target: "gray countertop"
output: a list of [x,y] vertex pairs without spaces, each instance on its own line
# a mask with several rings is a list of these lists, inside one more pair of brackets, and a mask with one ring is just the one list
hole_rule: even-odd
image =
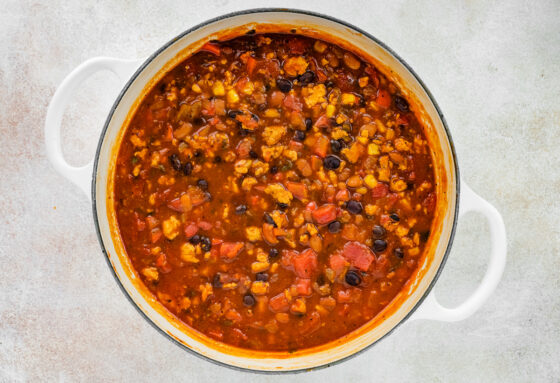
[[[484,381],[557,382],[560,378],[560,55],[560,1],[540,1],[352,1],[192,1],[174,5],[170,2],[100,1],[85,0],[77,2],[24,0],[3,2],[0,17],[0,131],[3,143],[0,152],[0,256],[3,264],[0,282],[0,381],[232,381],[383,381],[480,382]],[[309,9],[348,20],[387,43],[416,70],[434,94],[446,116],[456,146],[463,178],[503,214],[508,234],[508,262],[500,286],[484,307],[471,318],[457,323],[418,321],[406,324],[371,349],[348,362],[323,370],[286,377],[249,374],[216,366],[183,351],[152,328],[126,300],[109,272],[95,235],[90,204],[77,188],[58,175],[46,160],[43,130],[46,108],[58,83],[77,65],[88,58],[101,55],[128,58],[146,57],[174,35],[208,18],[239,9],[275,5]],[[101,72],[88,80],[70,105],[63,121],[64,153],[72,163],[85,163],[91,158],[107,111],[119,90],[113,75]],[[472,214],[462,219],[448,263],[436,287],[439,300],[448,305],[458,304],[478,285],[485,270],[489,243],[488,227],[481,216]]]

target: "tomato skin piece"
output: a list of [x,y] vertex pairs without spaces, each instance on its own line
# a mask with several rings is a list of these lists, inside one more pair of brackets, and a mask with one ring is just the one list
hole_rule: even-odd
[[317,253],[313,249],[309,248],[301,252],[293,250],[284,250],[281,262],[283,266],[294,271],[297,277],[302,278],[310,279],[318,267],[317,258]]
[[361,243],[356,241],[352,241],[345,244],[342,251],[342,256],[348,260],[352,266],[356,267],[362,271],[367,271],[375,258],[373,252],[366,246]]
[[377,93],[377,96],[375,102],[380,106],[386,109],[390,107],[391,103],[391,96],[390,94],[387,90],[383,89],[379,89]]
[[221,51],[220,47],[215,44],[209,43],[205,43],[200,49],[201,51],[205,51],[213,54],[220,57]]
[[316,223],[322,225],[327,224],[335,220],[337,216],[337,210],[335,204],[325,204],[313,211],[312,212],[312,216]]
[[385,197],[388,193],[389,189],[388,185],[387,185],[383,183],[378,183],[377,185],[372,188],[372,197],[375,198],[381,198]]
[[311,283],[311,279],[303,278],[296,278],[295,284],[296,288],[296,291],[299,296],[309,296],[312,294]]
[[275,313],[288,312],[290,307],[290,303],[283,292],[271,298],[268,303],[270,311],[274,312]]
[[234,258],[239,255],[239,253],[243,250],[244,246],[244,242],[223,242],[220,247],[220,257],[225,258],[230,260]]
[[296,182],[287,181],[285,184],[287,189],[292,193],[294,197],[300,200],[305,200],[308,196],[308,190],[306,185],[302,183]]
[[330,268],[334,271],[337,276],[341,274],[349,264],[345,258],[340,254],[334,253],[336,254],[331,255],[329,259],[329,264]]
[[285,97],[283,102],[284,106],[290,109],[298,111],[302,111],[303,106],[300,100],[295,96],[291,94]]

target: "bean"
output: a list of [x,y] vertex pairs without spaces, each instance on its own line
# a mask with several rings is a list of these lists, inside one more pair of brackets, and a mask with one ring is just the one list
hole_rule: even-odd
[[211,242],[209,238],[205,236],[202,236],[201,239],[201,249],[205,252],[210,251],[210,250],[212,246]]
[[222,288],[221,277],[220,273],[216,273],[213,279],[213,287],[218,288]]
[[404,98],[400,96],[395,96],[394,100],[396,108],[403,112],[408,112],[409,110],[409,105],[408,101]]
[[331,140],[330,143],[331,149],[333,153],[339,153],[341,150],[343,146],[341,141],[339,140]]
[[196,245],[200,243],[201,241],[201,237],[197,234],[196,234],[190,238],[189,242],[194,245]]
[[275,222],[268,212],[265,212],[264,215],[264,221],[269,224],[275,226],[273,227],[277,227],[276,223]]
[[258,158],[258,154],[253,150],[250,150],[249,154],[252,159],[256,159]]
[[374,243],[373,248],[376,253],[377,251],[377,253],[385,251],[387,247],[387,243],[386,241],[381,239],[378,239],[374,241]]
[[351,214],[355,214],[356,215],[361,213],[363,209],[363,208],[362,204],[359,201],[351,200],[349,201],[348,202],[346,208]]
[[345,278],[346,283],[347,283],[352,286],[358,286],[361,282],[361,278],[359,274],[355,271],[354,270],[350,270],[346,273]]
[[335,220],[335,221],[332,222],[328,224],[328,229],[330,233],[337,233],[341,231],[342,225],[340,222]]
[[383,227],[379,225],[375,225],[373,228],[373,237],[377,239],[382,238],[386,235],[386,231]]
[[394,251],[395,256],[401,259],[404,257],[404,251],[400,248],[396,248]]
[[171,154],[168,158],[170,163],[174,170],[178,171],[180,170],[182,165],[180,160],[177,154]]
[[252,307],[255,303],[256,302],[255,298],[251,295],[250,294],[246,294],[243,298],[243,304],[248,307]]
[[271,169],[269,170],[271,174],[277,174],[278,172],[278,168],[277,166],[273,166],[269,168]]
[[288,93],[292,88],[292,82],[286,79],[280,78],[278,79],[277,79],[276,83],[279,90],[284,93]]
[[334,155],[329,155],[327,156],[326,156],[323,162],[325,169],[330,170],[334,170],[338,169],[341,163],[341,159],[338,156]]
[[263,272],[260,272],[255,275],[255,280],[257,281],[261,281],[265,282],[268,281],[268,274]]
[[204,191],[206,191],[208,188],[208,182],[204,179],[199,179],[197,182],[198,187]]
[[191,162],[187,162],[183,165],[182,169],[183,173],[187,176],[191,174],[193,169],[193,166]]
[[399,216],[395,213],[390,214],[389,216],[393,221],[397,222],[401,221],[400,220]]
[[235,210],[235,214],[240,215],[244,214],[247,210],[247,206],[245,205],[238,205]]
[[275,248],[271,248],[269,251],[269,259],[274,260],[272,259],[276,259],[279,255],[279,251]]
[[294,139],[301,142],[305,140],[306,135],[305,132],[298,130],[295,133]]
[[302,84],[300,85],[306,85],[313,82],[314,81],[316,77],[314,72],[309,70],[307,71],[298,77],[298,81]]
[[306,118],[305,121],[305,126],[307,131],[309,131],[312,127],[312,119],[310,118]]

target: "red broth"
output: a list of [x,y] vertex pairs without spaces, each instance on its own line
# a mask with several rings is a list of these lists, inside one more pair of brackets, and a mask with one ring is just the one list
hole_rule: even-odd
[[296,35],[258,34],[210,43],[167,73],[143,100],[129,126],[118,154],[114,191],[118,225],[126,251],[143,282],[167,309],[189,326],[221,342],[245,348],[268,351],[292,351],[329,342],[363,326],[391,302],[417,268],[429,236],[436,203],[433,162],[423,129],[398,88],[369,63],[334,44]]

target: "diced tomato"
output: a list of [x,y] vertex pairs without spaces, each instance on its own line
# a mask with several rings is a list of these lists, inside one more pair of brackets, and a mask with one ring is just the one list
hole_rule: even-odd
[[155,263],[159,270],[163,273],[169,273],[172,269],[171,265],[168,262],[165,254],[164,253],[160,253],[157,258]]
[[388,196],[386,203],[386,208],[391,208],[399,199],[399,198],[398,194],[394,193],[390,193]]
[[337,276],[343,273],[345,269],[349,264],[347,260],[339,253],[335,253],[330,256],[329,260],[329,264],[330,268],[334,271]]
[[294,197],[300,200],[302,200],[308,198],[308,190],[306,185],[302,183],[287,181],[285,185],[289,191],[293,194]]
[[330,122],[329,118],[325,115],[321,115],[316,121],[314,125],[316,127],[321,128],[325,128],[329,127],[330,123]]
[[409,125],[409,121],[407,117],[408,116],[399,116],[399,118],[397,120],[397,125]]
[[165,133],[163,137],[163,141],[167,142],[171,142],[173,139],[173,129],[171,125],[172,124],[167,124]]
[[338,303],[347,303],[351,302],[351,291],[349,290],[339,290],[336,294],[336,299]]
[[377,96],[375,102],[380,106],[384,108],[386,108],[390,107],[391,103],[391,96],[389,92],[387,90],[383,89],[379,89],[377,93]]
[[225,313],[224,317],[234,322],[239,322],[243,319],[242,318],[241,314],[234,309],[230,309]]
[[436,202],[436,197],[435,193],[431,192],[433,193],[429,193],[422,203],[422,204],[430,213],[434,211],[435,210]]
[[317,256],[316,252],[312,249],[307,249],[292,258],[293,265],[295,274],[301,278],[310,278],[316,270],[317,266]]
[[244,139],[239,142],[239,143],[236,148],[236,152],[240,158],[246,158],[248,157],[252,147],[252,142],[248,139]]
[[167,206],[171,209],[178,212],[184,212],[184,209],[182,204],[180,198],[176,198],[169,202]]
[[157,242],[162,236],[162,231],[158,228],[154,229],[153,229],[150,234],[150,239],[152,244]]
[[317,209],[317,203],[314,201],[309,202],[306,206],[306,210],[311,211],[313,211]]
[[224,240],[217,238],[212,238],[211,242],[213,246],[219,245],[223,243],[224,241]]
[[311,149],[313,153],[318,155],[319,157],[324,158],[327,154],[330,142],[330,141],[327,136],[324,135],[320,135],[315,142],[315,143]]
[[270,310],[275,313],[283,312],[287,312],[289,310],[290,304],[290,303],[283,292],[271,298],[268,303],[269,307]]
[[239,338],[240,338],[245,341],[248,340],[248,337],[241,329],[237,328],[233,328],[232,331],[233,335],[234,335]]
[[221,51],[220,47],[215,44],[211,43],[205,43],[200,49],[201,51],[205,51],[213,54],[220,57]]
[[335,197],[336,201],[348,201],[350,198],[350,194],[348,190],[346,189],[342,190],[340,190],[337,192]]
[[184,229],[184,233],[187,239],[189,239],[195,235],[199,229],[197,224],[193,222],[191,222],[187,224]]
[[352,242],[348,242],[344,245],[342,254],[351,264],[353,266],[363,271],[367,271],[374,259],[374,255],[372,251],[366,246],[359,242],[354,241]]
[[337,215],[337,210],[335,204],[325,204],[312,212],[312,216],[316,223],[320,225],[328,224],[336,219]]
[[313,170],[317,171],[321,169],[323,165],[323,162],[321,158],[315,155],[312,155],[311,158],[311,166]]
[[247,73],[248,73],[251,78],[252,76],[257,64],[257,60],[253,57],[249,57],[247,60]]
[[300,332],[302,334],[310,334],[316,331],[321,328],[322,324],[321,320],[320,315],[317,311],[313,311],[312,313],[307,316],[303,326],[301,327]]
[[391,222],[390,216],[386,214],[382,214],[380,217],[380,224],[383,226]]
[[274,91],[270,94],[269,99],[269,106],[272,107],[280,107],[282,104],[285,97],[285,94],[280,91]]
[[259,206],[260,202],[262,198],[260,196],[256,195],[251,195],[249,198],[249,203],[252,207],[256,207]]
[[311,279],[303,278],[296,278],[295,284],[296,288],[297,294],[301,296],[308,296],[312,294],[311,283]]
[[389,189],[388,185],[385,184],[380,182],[375,186],[372,189],[372,197],[375,198],[381,198],[385,197],[388,193]]
[[220,256],[223,258],[232,259],[236,257],[242,250],[244,246],[244,242],[225,242],[221,244],[220,251]]
[[299,111],[301,111],[303,106],[301,102],[298,97],[292,94],[285,96],[283,103],[287,108]]
[[198,221],[197,224],[200,229],[207,231],[211,229],[212,229],[213,225],[211,223],[204,221]]
[[300,151],[303,150],[303,145],[302,143],[297,141],[291,140],[288,145],[288,146],[290,150],[294,150],[298,152],[302,152]]
[[288,43],[289,51],[291,54],[295,55],[299,55],[303,54],[308,47],[309,43],[306,41],[301,39],[293,38],[295,39],[290,39]]
[[145,230],[146,225],[146,221],[143,219],[139,217],[138,213],[134,213],[136,225],[137,231],[141,231]]
[[159,221],[154,217],[150,215],[146,217],[146,222],[148,225],[148,227],[150,230],[156,227],[159,223]]
[[338,307],[340,308],[337,309],[337,314],[340,316],[345,317],[348,313],[350,309],[350,305],[346,304],[343,305]]

